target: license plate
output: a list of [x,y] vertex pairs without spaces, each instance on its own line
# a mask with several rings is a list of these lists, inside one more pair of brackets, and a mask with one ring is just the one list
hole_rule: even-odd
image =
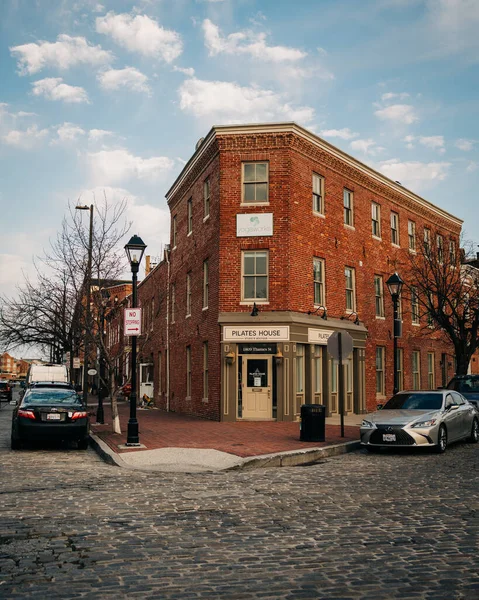
[[51,414],[47,414],[47,420],[59,420],[61,419],[61,415],[60,414],[50,413]]
[[394,434],[383,434],[383,441],[386,442],[395,442],[396,440],[396,435]]

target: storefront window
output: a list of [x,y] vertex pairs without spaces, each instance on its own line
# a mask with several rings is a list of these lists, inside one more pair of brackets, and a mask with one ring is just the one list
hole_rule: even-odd
[[296,393],[303,393],[304,391],[304,344],[297,344],[296,347]]
[[322,370],[323,350],[322,346],[316,345],[314,346],[313,369],[313,379],[314,393],[320,395],[322,392]]

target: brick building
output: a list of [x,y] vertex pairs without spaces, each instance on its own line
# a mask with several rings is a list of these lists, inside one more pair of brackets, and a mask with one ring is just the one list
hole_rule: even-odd
[[[325,403],[329,415],[338,412],[338,369],[326,352],[327,339],[335,330],[349,331],[354,341],[353,353],[345,363],[345,412],[361,414],[376,407],[393,389],[392,303],[385,282],[396,270],[407,283],[409,258],[423,242],[457,255],[461,221],[294,123],[212,127],[166,195],[171,215],[171,239],[164,258],[139,285],[139,301],[143,310],[144,330],[139,342],[139,361],[153,386],[152,394],[158,407],[219,420],[254,419],[295,420],[303,402]],[[445,383],[452,374],[452,347],[422,321],[415,293],[404,291],[400,304],[404,332],[399,340],[399,388],[433,388]]]

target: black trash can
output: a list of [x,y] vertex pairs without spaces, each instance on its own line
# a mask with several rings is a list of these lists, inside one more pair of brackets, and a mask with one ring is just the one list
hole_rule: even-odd
[[325,428],[326,408],[324,405],[316,404],[305,404],[301,406],[300,441],[311,442],[321,442],[325,441]]

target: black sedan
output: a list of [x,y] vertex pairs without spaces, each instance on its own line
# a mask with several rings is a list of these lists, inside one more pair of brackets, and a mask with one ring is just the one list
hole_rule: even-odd
[[88,414],[80,398],[74,390],[67,388],[41,387],[28,389],[19,404],[15,407],[12,418],[11,449],[20,449],[24,442],[39,441],[77,441],[79,450],[88,448],[89,432],[89,421]]

